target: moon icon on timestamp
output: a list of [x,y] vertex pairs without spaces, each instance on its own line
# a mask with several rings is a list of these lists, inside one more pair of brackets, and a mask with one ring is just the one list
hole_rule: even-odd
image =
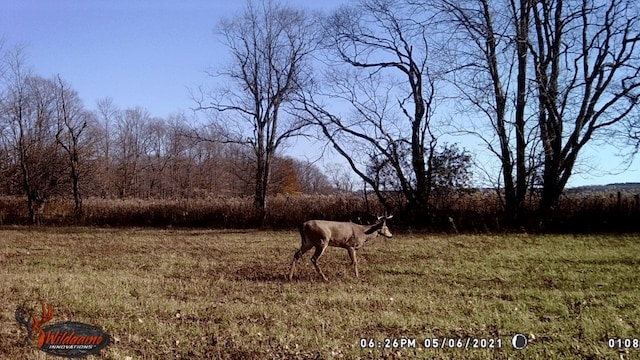
[[524,349],[527,345],[527,338],[525,335],[521,334],[517,334],[515,335],[514,335],[511,342],[514,349],[519,350],[520,350]]

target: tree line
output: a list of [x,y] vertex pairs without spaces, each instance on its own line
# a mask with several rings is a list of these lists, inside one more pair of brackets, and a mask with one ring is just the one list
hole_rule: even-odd
[[[330,191],[332,179],[314,166],[284,157],[280,152],[292,138],[302,136],[320,140],[347,163],[352,176],[362,182],[387,209],[401,209],[405,216],[424,222],[438,212],[438,199],[471,186],[472,171],[485,171],[490,178],[506,219],[518,227],[534,216],[543,222],[551,215],[585,148],[605,139],[614,139],[631,159],[638,149],[638,102],[640,98],[639,5],[629,0],[614,0],[604,3],[592,0],[476,0],[470,1],[356,0],[324,14],[268,0],[247,1],[243,12],[220,21],[217,28],[231,56],[230,62],[212,67],[212,86],[203,85],[190,91],[197,113],[209,120],[197,126],[183,114],[156,120],[140,108],[119,110],[108,99],[100,102],[96,111],[84,111],[78,96],[61,78],[44,79],[28,74],[17,57],[5,62],[2,103],[2,167],[5,193],[26,194],[30,210],[61,186],[68,188],[80,210],[83,185],[97,195],[123,197],[188,197],[203,193],[252,195],[255,208],[266,215],[268,193],[287,191]],[[454,134],[470,135],[481,141],[498,165],[494,171],[472,165],[474,155],[442,138]]]
[[[165,118],[152,117],[146,109],[139,107],[121,109],[109,98],[100,99],[94,111],[85,108],[79,94],[59,76],[45,78],[35,74],[28,66],[21,49],[14,49],[6,53],[3,59],[2,94],[0,105],[0,194],[22,196],[26,199],[30,219],[35,223],[39,211],[49,199],[56,197],[73,198],[76,216],[82,216],[82,200],[87,197],[100,197],[110,199],[138,198],[145,199],[201,199],[213,196],[245,196],[252,193],[253,186],[251,174],[255,165],[250,153],[240,146],[196,139],[190,136],[193,130],[190,120],[184,114],[172,115]],[[274,175],[270,178],[269,185],[273,193],[293,194],[302,192],[323,194],[342,189],[343,179],[327,177],[318,167],[309,162],[278,155],[273,160]]]

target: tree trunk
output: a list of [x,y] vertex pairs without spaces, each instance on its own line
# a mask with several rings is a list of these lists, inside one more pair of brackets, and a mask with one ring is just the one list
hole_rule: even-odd
[[34,204],[34,200],[32,196],[28,194],[27,198],[28,212],[29,219],[31,223],[31,224],[35,225],[37,221],[35,209]]
[[[256,208],[258,216],[258,226],[262,227],[266,219],[266,198],[268,182],[268,173],[269,169],[268,164],[268,150],[266,149],[265,134],[265,126],[259,126],[257,133],[257,143],[255,144],[256,164],[255,180],[254,207]],[[260,119],[255,120],[260,124],[264,124],[267,122]]]
[[517,85],[516,112],[515,116],[516,144],[516,183],[513,208],[513,218],[516,225],[521,225],[524,218],[524,201],[527,189],[527,167],[526,163],[525,116],[527,84],[527,69],[529,20],[530,16],[529,5],[529,0],[520,0],[520,13],[518,21],[517,36],[518,40],[517,47],[518,64]]
[[74,213],[76,218],[78,219],[82,217],[83,211],[82,202],[82,198],[80,192],[79,181],[80,176],[77,167],[77,158],[71,163],[71,172],[72,182],[74,201]]
[[[489,33],[486,39],[486,43],[487,47],[485,51],[486,61],[487,61],[494,91],[496,115],[495,125],[500,145],[500,159],[502,167],[502,174],[504,182],[504,207],[505,213],[509,218],[509,223],[517,223],[518,216],[521,212],[522,203],[519,199],[517,190],[518,180],[515,185],[513,176],[514,166],[511,153],[511,147],[507,125],[506,113],[507,97],[500,76],[500,65],[498,62],[496,37],[489,2],[485,0],[482,2],[484,19]],[[521,154],[517,150],[516,155],[516,174],[519,178],[522,163],[518,162]],[[519,70],[520,72],[522,65],[526,70],[526,59],[519,58]],[[521,77],[526,80],[526,74],[518,72],[518,80],[520,81]],[[524,118],[522,114],[518,124],[524,128]],[[523,147],[523,143],[518,142],[519,138],[517,138],[517,143]],[[520,53],[520,46],[518,50]]]

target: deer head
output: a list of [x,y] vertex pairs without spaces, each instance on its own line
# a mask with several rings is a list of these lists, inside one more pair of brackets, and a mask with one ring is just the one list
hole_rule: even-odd
[[391,238],[393,236],[392,235],[386,224],[386,220],[393,218],[393,214],[388,216],[386,214],[382,216],[378,216],[378,223],[382,222],[382,226],[378,232],[387,238]]

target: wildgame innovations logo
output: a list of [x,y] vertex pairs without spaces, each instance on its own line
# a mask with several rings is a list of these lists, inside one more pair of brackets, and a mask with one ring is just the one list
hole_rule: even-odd
[[52,324],[45,326],[42,325],[51,320],[54,316],[53,306],[41,302],[42,314],[39,319],[33,312],[27,310],[24,305],[16,309],[15,317],[20,325],[26,328],[27,334],[24,341],[30,346],[37,339],[36,348],[53,355],[65,357],[82,357],[95,354],[108,345],[110,338],[108,334],[101,329],[95,326],[79,322],[70,321]]

